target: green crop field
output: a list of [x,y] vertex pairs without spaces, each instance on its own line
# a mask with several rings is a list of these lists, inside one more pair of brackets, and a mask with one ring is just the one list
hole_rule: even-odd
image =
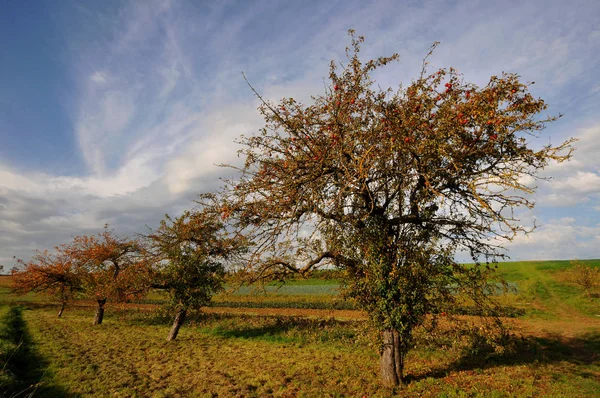
[[[347,310],[354,307],[340,297],[338,280],[317,280],[295,281],[281,287],[269,286],[264,290],[245,287],[218,294],[212,307],[189,319],[175,342],[165,342],[171,320],[152,309],[163,300],[157,291],[138,304],[108,306],[104,324],[92,326],[94,308],[88,302],[74,302],[60,319],[56,317],[58,306],[43,295],[16,296],[10,292],[10,278],[0,276],[0,396],[79,397],[236,397],[346,397],[430,396],[439,397],[600,397],[600,291],[586,292],[570,278],[571,266],[568,261],[500,263],[498,271],[514,287],[497,297],[503,304],[520,310],[517,317],[505,318],[513,333],[508,351],[499,354],[472,344],[464,334],[447,327],[435,342],[423,331],[419,332],[416,348],[409,354],[407,371],[411,378],[408,386],[395,389],[381,387],[378,380],[378,354],[365,329],[364,314]],[[587,264],[600,268],[600,260],[589,260]]]

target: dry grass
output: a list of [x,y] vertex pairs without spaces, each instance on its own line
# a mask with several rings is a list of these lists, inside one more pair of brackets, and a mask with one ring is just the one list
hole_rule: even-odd
[[[517,283],[518,292],[501,297],[506,303],[526,310],[525,317],[508,319],[516,333],[510,341],[512,349],[501,355],[490,351],[484,346],[472,346],[467,333],[446,333],[434,344],[421,334],[416,348],[409,354],[407,371],[412,377],[407,387],[392,390],[381,387],[378,380],[378,361],[376,349],[364,338],[362,320],[347,321],[365,316],[357,311],[275,308],[208,308],[207,313],[184,326],[177,341],[170,343],[165,342],[170,320],[152,314],[153,305],[127,305],[108,309],[105,324],[92,327],[93,309],[83,301],[67,309],[63,319],[56,318],[56,309],[41,297],[14,298],[7,293],[0,298],[4,303],[19,300],[30,309],[22,311],[32,349],[43,369],[43,385],[38,396],[61,396],[55,391],[63,391],[63,396],[170,397],[207,396],[274,397],[410,396],[461,397],[471,396],[492,397],[518,396],[591,397],[600,396],[600,316],[600,302],[585,295],[582,289],[563,282],[561,272],[568,270],[569,262],[501,263],[500,269],[508,279]],[[291,300],[334,300],[334,295],[298,295],[297,288],[293,294],[274,293],[270,296],[252,296],[254,301]],[[238,293],[226,299],[243,302],[245,295]],[[54,391],[54,395],[45,395],[44,391]]]
[[0,275],[0,288],[10,288],[12,285],[12,276],[10,275]]
[[180,337],[173,344],[164,341],[169,326],[165,321],[142,312],[124,311],[109,316],[101,327],[92,326],[88,312],[72,311],[63,319],[56,318],[54,313],[42,308],[25,311],[25,318],[41,355],[51,359],[50,372],[62,387],[74,394],[85,396],[242,396],[249,397],[288,396],[418,396],[596,396],[600,391],[600,333],[581,335],[575,338],[529,336],[515,341],[515,350],[512,354],[498,355],[488,352],[474,352],[450,345],[434,346],[422,344],[410,354],[408,371],[414,379],[405,389],[391,390],[379,386],[376,352],[360,337],[360,322],[342,322],[333,320],[239,315],[207,315],[182,329]]

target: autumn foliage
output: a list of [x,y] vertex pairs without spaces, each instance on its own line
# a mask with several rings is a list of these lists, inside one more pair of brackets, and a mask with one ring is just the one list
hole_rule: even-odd
[[66,304],[74,299],[77,295],[81,295],[83,290],[83,279],[81,271],[71,259],[59,250],[58,254],[53,254],[47,251],[36,253],[32,260],[27,263],[18,259],[18,266],[12,269],[11,273],[13,278],[14,290],[21,295],[30,292],[42,292],[50,295],[57,299],[61,302],[61,308],[58,315],[60,318],[65,308]]
[[[547,105],[529,92],[529,85],[514,74],[493,75],[484,88],[468,82],[453,68],[429,72],[425,60],[419,78],[396,90],[379,88],[371,78],[372,72],[398,59],[398,54],[364,62],[358,57],[363,39],[352,34],[352,46],[347,49],[347,63],[340,68],[332,61],[326,92],[305,104],[288,97],[276,103],[266,101],[257,92],[265,125],[258,134],[242,138],[240,154],[246,159],[238,180],[228,182],[222,193],[225,200],[221,213],[240,230],[246,231],[256,244],[245,269],[251,280],[280,279],[295,273],[305,274],[318,267],[333,266],[346,270],[348,293],[370,314],[373,324],[382,335],[381,362],[383,382],[393,385],[404,381],[404,359],[412,344],[412,331],[428,318],[452,305],[460,293],[477,305],[488,306],[488,261],[503,256],[502,243],[527,230],[514,215],[515,208],[534,206],[525,196],[535,189],[523,183],[525,176],[536,178],[549,162],[569,159],[571,141],[534,150],[528,140],[556,118],[537,118]],[[453,261],[458,250],[470,254],[476,264],[474,268]]]
[[103,232],[93,235],[76,236],[70,243],[62,245],[56,248],[57,252],[72,263],[81,277],[84,297],[95,300],[98,305],[94,325],[102,322],[106,301],[125,302],[141,297],[147,293],[151,279],[151,267],[144,256],[143,248],[139,241],[125,236],[118,236],[106,228]]
[[145,295],[150,287],[152,272],[151,262],[145,254],[143,247],[138,240],[116,235],[106,228],[103,232],[93,235],[74,236],[72,242],[55,247],[54,254],[47,251],[36,254],[31,262],[25,263],[19,260],[21,266],[13,269],[15,288],[19,292],[36,291],[45,291],[58,297],[63,304],[60,315],[66,303],[76,295],[96,301],[98,305],[94,324],[102,323],[106,301],[127,302]]
[[[600,288],[600,268],[594,267],[577,260],[571,261],[571,266],[567,274],[566,280],[582,288],[587,296],[592,297],[594,296],[594,290]],[[598,297],[597,293],[594,297]]]
[[219,214],[209,206],[202,210],[184,212],[180,217],[173,219],[167,215],[161,222],[160,226],[147,237],[155,266],[156,272],[155,285],[165,290],[170,295],[166,306],[175,316],[173,327],[167,340],[175,340],[189,310],[197,310],[211,302],[212,295],[223,288],[225,269],[225,262],[230,261],[245,250],[246,243],[242,236],[228,233]]

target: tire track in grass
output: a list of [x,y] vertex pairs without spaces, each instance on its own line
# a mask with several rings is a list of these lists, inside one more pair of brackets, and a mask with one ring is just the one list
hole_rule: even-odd
[[583,313],[570,302],[571,295],[574,294],[564,291],[569,287],[554,278],[553,273],[547,268],[540,268],[534,264],[529,271],[532,278],[536,279],[536,283],[530,288],[538,304],[550,313],[556,319],[538,319],[534,318],[528,319],[526,323],[519,320],[513,323],[519,324],[530,333],[536,335],[544,335],[549,334],[556,335],[560,335],[567,338],[574,337],[583,333],[596,332],[600,329],[600,318],[591,317]]
[[[544,304],[550,308],[553,313],[561,319],[576,318],[586,317],[575,308],[569,305],[565,301],[565,297],[561,297],[557,292],[557,288],[560,284],[555,280],[547,270],[541,270],[536,267],[535,270],[537,282],[535,286],[540,287],[536,289],[536,293],[544,300]],[[555,286],[550,286],[552,284]]]

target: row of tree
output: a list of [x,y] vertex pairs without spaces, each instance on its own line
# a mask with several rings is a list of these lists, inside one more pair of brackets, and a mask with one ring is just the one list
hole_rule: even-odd
[[23,294],[31,291],[49,293],[61,301],[58,317],[62,315],[68,302],[77,298],[94,300],[97,304],[94,325],[102,324],[106,302],[124,303],[144,297],[153,287],[168,292],[168,300],[165,305],[174,315],[173,327],[168,336],[168,340],[175,340],[188,311],[208,304],[213,294],[223,288],[225,269],[224,262],[231,260],[246,249],[245,240],[239,236],[235,238],[225,230],[225,226],[217,213],[206,207],[203,211],[187,212],[175,219],[166,216],[157,229],[149,234],[135,238],[117,235],[106,227],[103,232],[89,236],[77,236],[69,243],[57,246],[53,252],[38,252],[30,262],[18,261],[20,265],[12,269],[12,273],[15,290]]
[[[484,88],[467,82],[452,68],[428,72],[426,56],[419,78],[396,90],[379,88],[370,76],[378,69],[398,59],[397,54],[364,62],[358,57],[363,39],[350,32],[352,45],[346,49],[347,61],[343,66],[332,62],[326,91],[306,105],[290,97],[275,103],[264,100],[255,90],[266,125],[258,133],[240,140],[240,154],[245,160],[237,179],[225,182],[219,192],[199,197],[199,209],[174,220],[167,217],[142,245],[139,241],[115,237],[106,232],[96,237],[75,238],[71,244],[57,248],[57,254],[42,253],[34,266],[50,263],[85,272],[80,282],[65,285],[66,296],[81,289],[93,293],[98,301],[99,319],[107,297],[130,298],[140,294],[147,269],[159,276],[159,285],[169,292],[179,325],[189,307],[204,304],[221,283],[222,264],[236,256],[244,257],[241,275],[250,282],[282,279],[295,274],[306,275],[318,267],[337,267],[346,275],[347,294],[366,310],[381,338],[381,368],[383,383],[393,385],[404,382],[404,365],[415,328],[429,321],[435,326],[434,317],[466,296],[473,305],[489,303],[489,262],[504,256],[501,243],[530,230],[515,217],[515,209],[534,206],[527,196],[536,189],[525,181],[539,179],[539,172],[551,162],[561,162],[570,158],[573,140],[534,149],[531,139],[556,117],[538,118],[547,105],[529,92],[530,83],[523,83],[515,73],[492,77]],[[453,260],[458,251],[470,254],[475,265],[464,265]]]

